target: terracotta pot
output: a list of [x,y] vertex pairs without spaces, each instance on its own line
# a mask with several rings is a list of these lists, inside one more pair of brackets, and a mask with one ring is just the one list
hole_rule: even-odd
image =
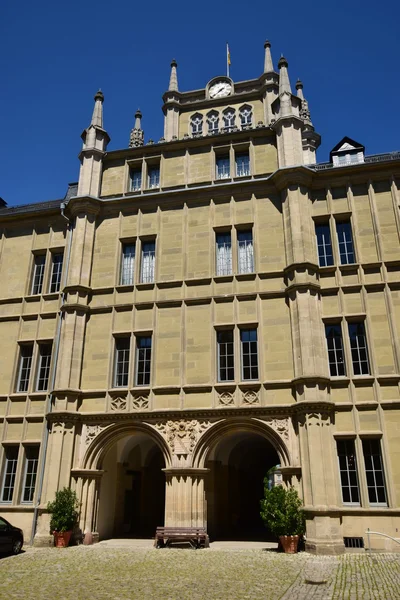
[[289,536],[283,535],[285,536],[279,536],[279,539],[282,547],[285,553],[290,553],[292,554],[297,553],[297,549],[299,541],[300,536],[299,535]]
[[69,543],[72,533],[72,531],[60,532],[54,531],[53,533],[55,541],[55,546],[58,547],[67,547]]

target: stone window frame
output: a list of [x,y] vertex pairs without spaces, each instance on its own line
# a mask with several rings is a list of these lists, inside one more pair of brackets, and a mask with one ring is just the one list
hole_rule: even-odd
[[[130,387],[130,383],[132,368],[131,370],[132,342],[132,337],[131,333],[114,333],[113,336],[112,368],[111,375],[111,389],[126,389]],[[118,353],[120,350],[124,351],[128,350],[128,361],[124,360],[124,364],[127,364],[128,368],[127,375],[126,384],[117,385],[118,369]],[[128,340],[128,348],[124,348],[118,349],[118,343],[123,340]]]
[[[39,443],[27,443],[23,445],[23,469],[21,483],[20,503],[26,505],[30,505],[34,503],[36,491],[37,491],[37,477],[40,454],[41,444]],[[36,463],[35,478],[35,485],[27,486],[28,469],[29,461],[33,461]],[[28,457],[28,449],[33,449],[31,448],[37,449],[37,457],[33,459]],[[33,488],[33,492],[31,496],[31,499],[25,500],[25,493],[27,489],[32,490],[32,486]]]
[[[7,443],[2,443],[1,450],[2,450],[0,458],[1,473],[0,486],[0,506],[6,506],[18,504],[18,500],[20,488],[21,451],[21,445],[19,442],[13,443]],[[7,500],[3,500],[7,473],[7,461],[9,460],[7,457],[7,453],[11,448],[16,449],[16,459],[10,459],[15,461],[15,469],[13,475],[13,485],[11,498]]]
[[[221,122],[220,124],[221,118],[219,111],[213,109],[209,111],[208,111],[206,115],[207,131],[208,135],[216,135],[220,130]],[[210,118],[216,116],[216,121],[217,127],[211,130],[210,128],[210,124],[211,122]]]
[[196,137],[203,136],[204,134],[204,116],[201,112],[197,112],[190,116],[190,121],[191,133],[192,137]]
[[[153,367],[154,347],[154,337],[152,331],[142,331],[138,332],[134,332],[135,354],[134,360],[135,364],[134,371],[134,386],[142,388],[148,388],[152,386],[152,381],[154,369]],[[150,359],[144,359],[150,363],[149,376],[149,381],[142,383],[138,383],[139,375],[139,355],[140,349],[138,344],[140,339],[150,339]]]
[[[355,230],[355,225],[352,212],[345,211],[347,212],[335,213],[331,213],[324,215],[319,215],[313,216],[315,235],[316,258],[320,268],[345,267],[356,267],[358,264],[358,258],[359,254],[357,246],[357,239],[354,234]],[[319,225],[328,225],[329,227],[331,245],[333,260],[332,265],[320,265],[316,227]],[[351,232],[354,262],[342,263],[340,253],[339,239],[337,233],[337,223],[346,223],[349,223]]]
[[[346,375],[328,375],[333,379],[338,379],[343,378],[357,381],[357,379],[367,377],[373,377],[375,372],[374,367],[373,346],[368,321],[368,317],[366,313],[361,313],[357,315],[345,315],[333,317],[323,317],[322,321],[324,325],[335,324],[341,326],[344,358],[345,370]],[[349,324],[354,323],[359,323],[363,322],[367,353],[369,373],[354,374],[354,370],[349,332]],[[328,348],[325,340],[326,358],[329,372],[330,374]]]
[[[154,286],[157,280],[157,268],[159,261],[157,255],[159,244],[157,239],[157,235],[148,235],[144,236],[138,236],[138,242],[136,246],[136,253],[138,257],[137,285],[147,285]],[[144,262],[144,248],[145,244],[151,244],[152,242],[154,245],[154,252],[153,257],[154,257],[152,270],[153,276],[151,280],[144,280],[143,274]]]
[[[53,340],[41,340],[37,340],[36,365],[34,391],[37,392],[47,392],[49,388],[49,384],[51,375],[51,371],[53,362]],[[40,381],[41,377],[40,377],[42,368],[44,368],[47,373],[46,386],[39,390]],[[42,354],[42,348],[46,348],[50,348],[50,354]],[[42,359],[50,357],[47,365],[42,365]]]
[[[38,249],[32,250],[29,271],[29,276],[26,287],[26,296],[41,296],[49,294],[60,294],[64,283],[64,275],[65,271],[64,266],[64,260],[65,246],[54,246],[56,247]],[[51,291],[53,270],[53,256],[62,255],[60,279],[59,284],[59,289],[56,291]],[[42,279],[40,291],[34,289],[36,270],[36,257],[44,257]]]
[[[334,441],[352,439],[354,442],[357,465],[357,471],[360,501],[359,505],[344,503],[342,499],[341,490],[340,470],[338,465],[337,469],[338,477],[338,485],[340,489],[340,499],[343,506],[359,506],[365,509],[388,509],[393,507],[392,494],[392,486],[390,465],[388,463],[389,452],[386,446],[384,435],[381,431],[371,432],[359,432],[334,432]],[[378,440],[380,445],[380,451],[381,461],[383,468],[383,474],[386,499],[386,504],[382,503],[371,503],[369,499],[369,495],[365,465],[365,461],[363,441],[368,440]]]
[[[237,112],[235,108],[231,106],[229,106],[222,110],[221,118],[222,116],[222,131],[225,132],[230,132],[234,130],[237,126]],[[226,121],[231,113],[232,117],[230,120],[231,125],[226,125]]]
[[[253,221],[248,223],[232,224],[224,226],[217,226],[213,228],[214,235],[213,250],[214,277],[218,278],[223,277],[233,278],[234,276],[239,277],[253,276],[257,273],[256,254],[256,233]],[[240,231],[251,232],[253,244],[253,272],[241,272],[239,266],[239,233]],[[220,234],[229,234],[231,241],[231,273],[218,273],[217,236]]]
[[[64,271],[64,249],[55,249],[51,248],[49,252],[50,258],[50,262],[48,282],[48,293],[51,294],[55,293],[59,293],[62,287]],[[54,260],[56,256],[61,256],[62,258],[60,262],[57,262]],[[56,290],[52,290],[53,283],[55,283]],[[53,280],[54,275],[56,275],[56,279],[55,282]],[[60,269],[58,267],[61,263]],[[55,265],[57,265],[57,269],[56,270]]]
[[[362,497],[361,481],[361,477],[359,455],[356,442],[356,435],[348,436],[341,436],[335,436],[336,450],[337,462],[338,466],[339,484],[341,499],[343,506],[363,506]],[[358,501],[352,501],[348,502],[343,500],[343,488],[341,475],[342,471],[340,466],[338,442],[353,442],[355,461],[355,469],[357,484],[358,497]]]
[[[385,459],[385,454],[383,446],[383,435],[365,434],[360,434],[360,445],[362,450],[362,454],[367,497],[369,507],[374,508],[390,508],[388,479],[387,472],[387,467]],[[368,484],[366,463],[365,460],[366,458],[364,443],[365,442],[377,441],[379,445],[381,469],[383,482],[383,486],[378,487],[383,487],[386,500],[385,502],[375,502],[370,500],[370,494],[369,490],[371,486]],[[372,470],[375,474],[375,469]],[[374,479],[376,481],[375,476]]]
[[[252,104],[246,103],[245,104],[239,107],[238,114],[241,129],[250,129],[254,127],[254,107]],[[250,110],[250,123],[242,123],[242,115],[244,111],[245,110]]]
[[[14,393],[19,394],[24,394],[28,395],[32,393],[39,393],[46,394],[49,390],[49,384],[53,366],[54,355],[53,348],[54,340],[46,337],[47,338],[39,338],[35,340],[25,340],[17,342],[17,348],[13,382],[14,380]],[[49,368],[49,375],[46,389],[40,390],[38,388],[38,379],[40,366],[41,362],[40,357],[40,347],[52,345]],[[26,389],[21,389],[21,385],[22,353],[22,348],[32,348],[32,351],[30,359],[29,376]]]
[[[216,370],[215,379],[215,385],[244,385],[253,384],[258,385],[262,380],[261,329],[258,322],[250,322],[248,323],[239,323],[233,324],[231,323],[214,325],[215,344],[216,352],[214,361]],[[257,330],[257,353],[258,379],[243,379],[243,361],[242,350],[241,331]],[[224,331],[233,331],[233,359],[234,379],[230,380],[225,380],[220,378],[220,356],[218,340],[218,333]]]
[[[135,284],[137,271],[137,247],[138,245],[136,236],[132,238],[120,238],[119,241],[120,245],[119,258],[117,268],[118,280],[116,285],[125,287],[126,286],[132,286]],[[133,246],[134,248],[134,255],[132,263],[132,281],[128,283],[125,282],[124,277],[124,249]]]

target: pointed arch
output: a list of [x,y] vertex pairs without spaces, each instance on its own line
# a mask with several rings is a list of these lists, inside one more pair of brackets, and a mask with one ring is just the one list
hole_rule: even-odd
[[222,116],[223,120],[224,128],[225,131],[229,131],[233,130],[236,124],[235,122],[236,120],[236,112],[234,108],[232,107],[227,107],[227,108],[223,110]]
[[120,424],[110,425],[103,430],[92,440],[83,457],[82,466],[83,469],[100,469],[105,456],[111,447],[118,441],[124,437],[138,433],[147,434],[160,449],[164,458],[166,469],[172,466],[172,458],[170,450],[166,441],[153,427],[145,423],[122,423]]
[[201,113],[197,112],[191,116],[191,129],[192,135],[196,136],[197,135],[202,135],[203,131],[203,116]]
[[242,128],[247,128],[252,126],[253,120],[253,107],[249,104],[245,104],[239,108],[239,110],[240,124]]
[[219,112],[215,110],[208,111],[207,115],[208,132],[210,135],[218,133],[219,129],[219,121],[220,119]]
[[205,432],[199,440],[194,450],[193,457],[193,468],[204,468],[210,453],[218,443],[224,435],[234,432],[245,432],[259,435],[269,441],[276,451],[279,457],[281,466],[291,466],[291,456],[288,446],[281,436],[268,423],[258,419],[252,418],[233,418],[218,422]]

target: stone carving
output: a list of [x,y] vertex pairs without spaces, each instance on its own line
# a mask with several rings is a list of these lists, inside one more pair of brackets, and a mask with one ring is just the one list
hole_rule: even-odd
[[131,131],[130,135],[129,146],[130,148],[135,147],[139,147],[144,145],[144,131],[141,129],[137,128],[133,128]]
[[203,432],[211,426],[211,422],[207,421],[186,420],[182,419],[178,421],[169,421],[165,423],[160,423],[155,425],[156,429],[163,435],[171,449],[173,454],[178,455],[187,455],[192,453],[197,441]]
[[218,395],[218,400],[220,405],[230,405],[234,403],[234,392],[224,391]]
[[248,390],[244,392],[243,391],[242,399],[244,404],[254,404],[259,402],[259,395],[257,391],[253,390]]
[[289,418],[262,418],[262,422],[266,423],[270,427],[283,439],[286,443],[289,442]]
[[84,440],[85,440],[85,445],[88,446],[95,438],[107,425],[86,425],[86,432]]
[[144,409],[148,409],[149,407],[149,396],[139,395],[133,398],[132,405],[133,409],[138,409],[136,410]]
[[127,404],[127,402],[126,398],[117,397],[117,398],[112,399],[110,404],[112,412],[113,411],[121,411],[126,410]]

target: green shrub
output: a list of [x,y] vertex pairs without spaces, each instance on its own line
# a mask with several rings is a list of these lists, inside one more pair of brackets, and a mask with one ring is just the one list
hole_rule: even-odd
[[269,490],[268,487],[268,478],[264,478],[264,498],[260,502],[260,514],[266,528],[277,536],[288,535],[301,535],[305,533],[305,517],[301,501],[296,490],[292,487],[288,489],[278,485]]
[[60,532],[71,531],[77,521],[79,504],[76,492],[71,490],[72,489],[66,487],[56,492],[54,501],[48,503],[47,508],[48,511],[51,515],[50,528],[51,532],[55,531]]

